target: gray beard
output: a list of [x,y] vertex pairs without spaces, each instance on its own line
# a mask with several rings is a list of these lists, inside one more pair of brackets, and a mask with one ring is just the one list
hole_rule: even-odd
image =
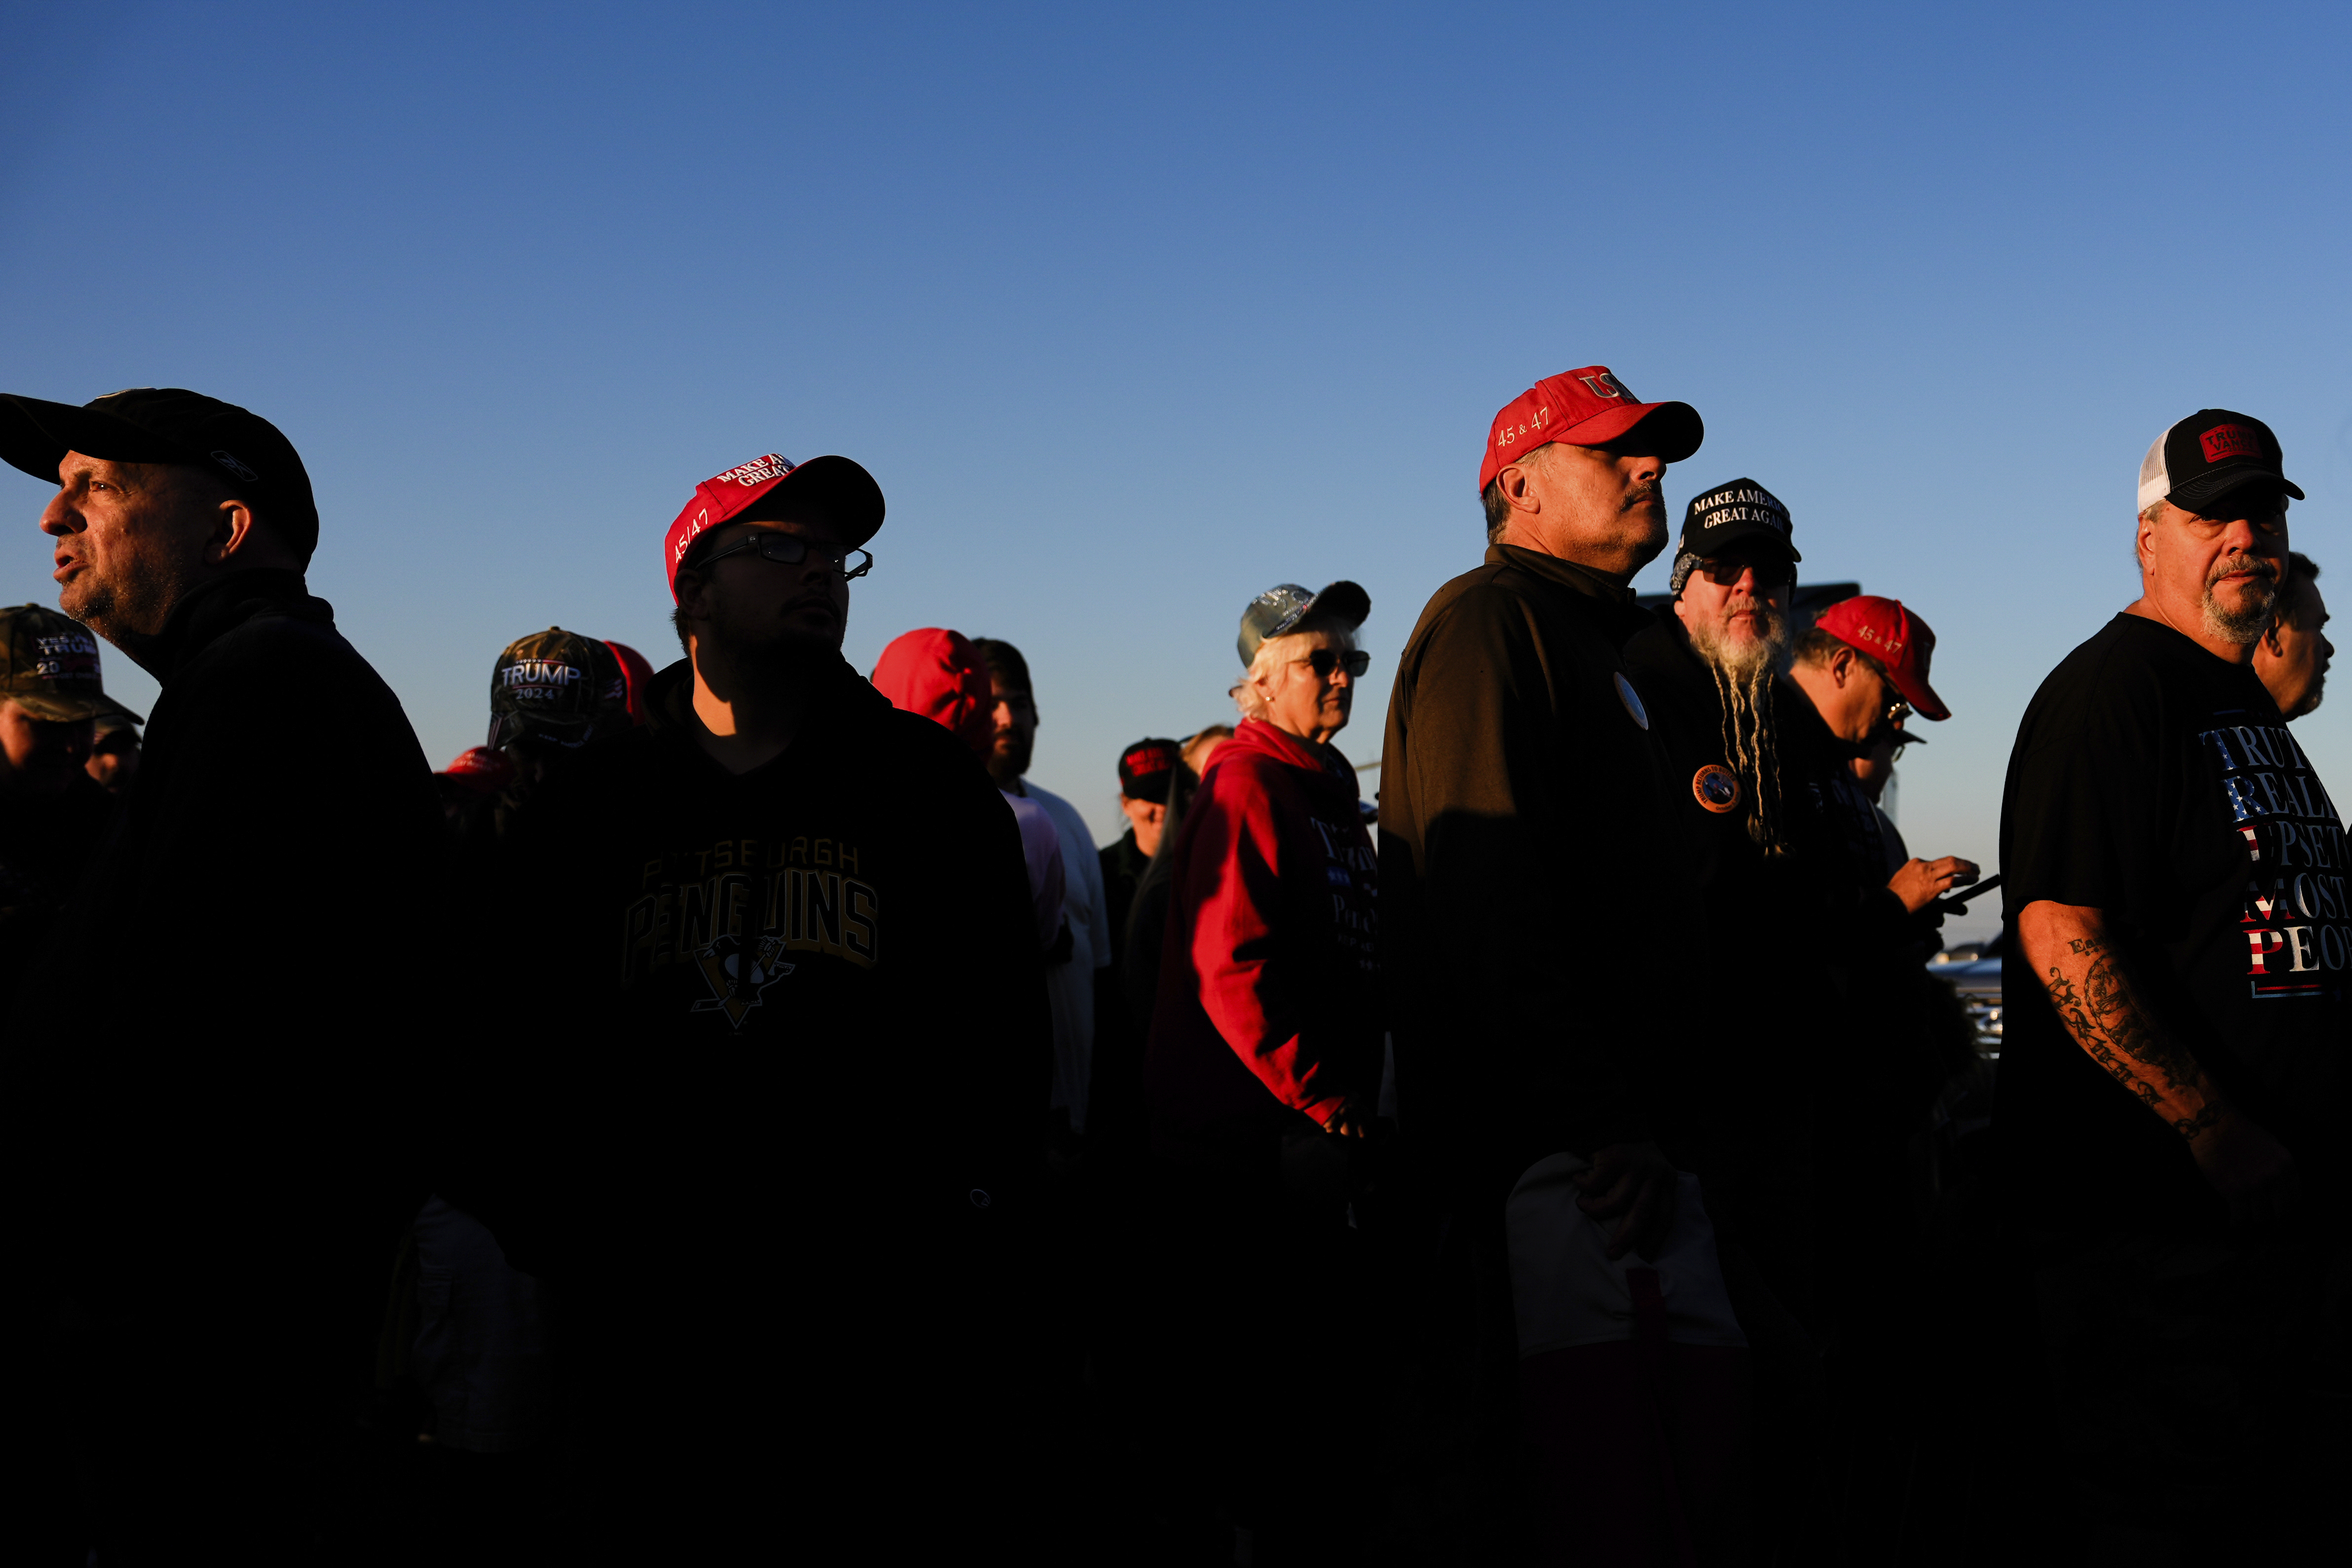
[[1786,616],[1768,604],[1759,606],[1768,621],[1763,637],[1732,640],[1715,625],[1698,622],[1686,626],[1692,648],[1713,676],[1718,694],[1726,762],[1741,778],[1748,805],[1745,826],[1749,837],[1769,857],[1784,852],[1779,824],[1780,796],[1772,704],[1773,681],[1789,667],[1790,642]]
[[[2205,585],[2200,606],[2207,633],[2218,640],[2241,647],[2256,641],[2271,623],[2277,600],[2277,582],[2267,562],[2231,556],[2217,562]],[[2267,589],[2257,605],[2241,612],[2224,609],[2214,596],[2213,583],[2229,571],[2250,567],[2268,575]]]

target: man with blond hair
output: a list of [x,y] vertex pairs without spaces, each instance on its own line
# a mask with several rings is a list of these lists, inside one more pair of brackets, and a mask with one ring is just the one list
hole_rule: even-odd
[[2015,1232],[2031,1252],[2067,1473],[2074,1479],[2085,1555],[2291,1557],[2335,1526],[2326,1509],[2347,1455],[2326,1408],[2330,1269],[2343,1269],[2344,1062],[2352,937],[2340,815],[2253,666],[2289,561],[2288,482],[2275,435],[2252,416],[2209,407],[2169,426],[2141,464],[2136,542],[2143,593],[2053,671],[2023,715],[2010,764],[2000,833],[2008,908],[2005,1038],[1997,1120]]

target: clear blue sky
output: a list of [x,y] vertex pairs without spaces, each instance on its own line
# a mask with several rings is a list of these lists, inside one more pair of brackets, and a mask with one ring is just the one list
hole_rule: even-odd
[[[0,389],[77,401],[128,384],[187,384],[266,413],[304,450],[326,520],[311,582],[399,693],[436,764],[481,738],[490,662],[507,640],[553,623],[668,653],[659,536],[696,480],[762,452],[852,454],[881,479],[891,511],[854,605],[847,652],[863,668],[895,633],[933,624],[1016,641],[1035,668],[1044,719],[1034,777],[1076,799],[1107,838],[1119,745],[1225,718],[1237,614],[1265,585],[1352,576],[1371,592],[1374,672],[1343,748],[1374,756],[1393,659],[1428,593],[1480,555],[1475,466],[1492,411],[1543,374],[1607,363],[1643,397],[1691,400],[1708,422],[1706,447],[1669,477],[1673,500],[1750,475],[1790,503],[1808,571],[1904,598],[1939,633],[1936,681],[1957,712],[1903,768],[1902,820],[1916,849],[1992,858],[2000,774],[2016,720],[2042,673],[2135,592],[2128,548],[2136,462],[2159,427],[2206,404],[2270,420],[2309,497],[2293,528],[2352,605],[2351,8],[2310,5],[813,7],[14,4],[0,11]],[[1,471],[0,600],[54,602],[35,480]],[[2302,729],[2338,797],[2352,798],[2351,688]],[[152,687],[115,655],[109,680],[137,707]]]

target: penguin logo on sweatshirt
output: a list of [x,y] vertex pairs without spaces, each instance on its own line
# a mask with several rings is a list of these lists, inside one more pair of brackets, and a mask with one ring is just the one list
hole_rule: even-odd
[[738,937],[729,933],[693,952],[694,961],[712,995],[693,1003],[690,1012],[723,1012],[737,1030],[751,1009],[761,1005],[765,989],[796,968],[793,963],[780,962],[785,944],[782,935],[761,937],[750,948]]

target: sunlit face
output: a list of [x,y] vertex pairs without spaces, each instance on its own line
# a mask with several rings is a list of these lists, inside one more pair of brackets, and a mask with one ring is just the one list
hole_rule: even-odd
[[2256,647],[2255,668],[2285,718],[2292,720],[2315,712],[2323,700],[2325,680],[2332,660],[2333,646],[2324,630],[2329,616],[2318,584],[2306,579],[2296,583],[2294,591],[2300,626],[2291,624],[2282,614]]
[[1754,648],[1775,640],[1776,632],[1785,630],[1788,598],[1795,574],[1785,554],[1765,546],[1733,547],[1700,563],[1691,572],[1673,608],[1696,644],[1728,651]]
[[2254,642],[2269,621],[2290,548],[2284,495],[2256,488],[2239,490],[2208,504],[2208,510],[2231,516],[2201,515],[2167,505],[2154,521],[2140,523],[2138,543],[2150,598],[2179,607],[2194,606],[2207,632],[2221,641],[2243,645]]
[[[798,647],[838,650],[844,637],[850,595],[849,584],[825,552],[840,548],[839,534],[823,523],[762,521],[731,522],[708,535],[709,542],[696,552],[698,564],[682,569],[678,575],[679,605],[694,622],[704,623],[696,632],[728,648],[745,653]],[[815,546],[796,564],[772,561],[751,550],[720,556],[761,531],[791,535]]]
[[1528,529],[1546,552],[1626,578],[1660,554],[1669,536],[1663,480],[1667,466],[1661,458],[1602,447],[1587,447],[1556,442],[1539,449],[1533,461],[1507,467],[1499,477],[1507,489],[1520,483],[1540,509],[1528,521],[1516,521],[1512,527]]
[[1356,681],[1340,662],[1332,662],[1327,675],[1316,673],[1313,656],[1321,649],[1343,654],[1353,649],[1353,638],[1344,632],[1316,630],[1275,639],[1276,658],[1264,674],[1252,674],[1249,681],[1265,707],[1265,721],[1290,733],[1318,742],[1327,742],[1349,722]]
[[1156,855],[1166,816],[1165,803],[1134,798],[1121,795],[1120,807],[1133,828],[1138,848],[1146,857]]
[[59,585],[59,605],[66,613],[120,643],[121,634],[152,635],[161,630],[180,596],[202,574],[208,544],[219,523],[220,488],[202,470],[181,465],[117,462],[69,451],[59,463],[59,489],[44,510],[39,526],[53,538],[53,578]]
[[993,731],[988,764],[991,774],[1004,782],[1026,773],[1032,763],[1038,716],[1033,694],[992,675]]

